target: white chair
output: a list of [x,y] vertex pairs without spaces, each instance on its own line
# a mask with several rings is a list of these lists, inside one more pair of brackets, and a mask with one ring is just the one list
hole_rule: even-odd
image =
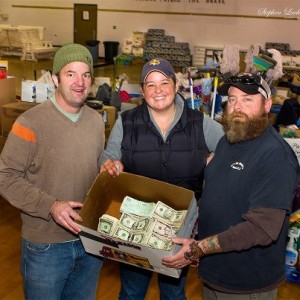
[[1,30],[6,31],[7,36],[9,45],[8,49],[6,52],[7,56],[8,55],[22,56],[22,45],[17,28],[12,27],[10,28],[3,29]]
[[5,53],[9,48],[9,42],[7,33],[8,32],[4,29],[12,27],[10,25],[2,24],[0,24],[0,53],[1,55],[5,54]]
[[19,35],[22,45],[23,54],[21,58],[21,60],[25,60],[38,61],[38,58],[52,58],[56,50],[57,49],[53,46],[51,41],[45,41],[40,39],[40,36],[38,28],[18,28]]
[[6,31],[0,28],[0,49],[7,50],[9,47],[9,42],[8,38],[7,33]]

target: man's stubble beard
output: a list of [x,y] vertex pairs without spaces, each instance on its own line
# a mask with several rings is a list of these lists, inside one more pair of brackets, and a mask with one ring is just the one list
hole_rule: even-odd
[[234,112],[231,114],[229,114],[225,111],[223,116],[221,122],[222,123],[227,140],[231,143],[236,143],[254,139],[261,135],[269,125],[268,115],[263,109],[260,114],[249,118],[245,113],[239,112]]

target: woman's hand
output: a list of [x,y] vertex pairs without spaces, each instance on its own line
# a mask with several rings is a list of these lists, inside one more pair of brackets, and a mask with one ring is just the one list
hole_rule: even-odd
[[118,176],[120,172],[122,172],[124,169],[124,167],[122,163],[118,160],[112,161],[114,160],[109,159],[107,160],[106,160],[100,168],[100,173],[106,170],[110,175],[114,177],[114,176]]

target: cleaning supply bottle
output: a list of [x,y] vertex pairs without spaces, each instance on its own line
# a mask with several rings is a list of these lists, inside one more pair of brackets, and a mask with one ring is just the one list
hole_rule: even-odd
[[212,82],[212,78],[210,77],[210,73],[206,73],[206,78],[202,78],[201,83],[202,81],[201,89],[202,95],[201,95],[203,106],[203,112],[208,115],[210,115],[211,105],[211,96]]
[[298,236],[296,241],[294,245],[294,246],[298,252],[298,260],[295,266],[296,270],[298,270],[299,274],[299,278],[300,276],[300,209],[297,209],[292,215],[290,219],[290,223],[292,228],[297,228],[298,232]]
[[288,233],[289,239],[289,240],[286,251],[286,265],[295,266],[297,262],[298,258],[297,244],[297,240],[299,236],[299,230],[295,227],[293,227],[289,229],[289,235]]
[[205,78],[202,79],[202,102],[210,104],[211,100],[211,96],[212,82],[212,78],[210,77],[210,73],[207,73]]

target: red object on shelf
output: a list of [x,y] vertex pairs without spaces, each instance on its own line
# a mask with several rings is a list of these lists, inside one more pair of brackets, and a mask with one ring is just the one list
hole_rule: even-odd
[[7,77],[7,69],[4,67],[0,67],[0,79],[6,79]]

